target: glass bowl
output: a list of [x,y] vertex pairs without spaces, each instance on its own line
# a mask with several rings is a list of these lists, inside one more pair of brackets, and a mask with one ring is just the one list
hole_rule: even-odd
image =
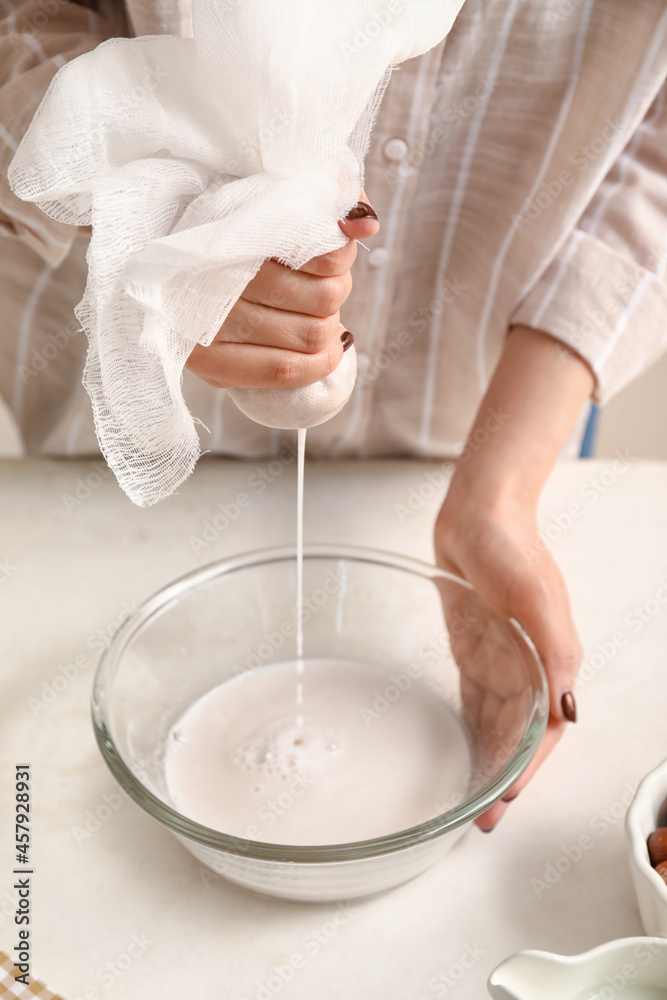
[[303,585],[303,654],[307,661],[331,658],[368,665],[386,672],[387,685],[377,692],[386,705],[411,683],[425,688],[459,721],[471,756],[466,786],[446,803],[434,803],[433,814],[418,825],[372,839],[327,845],[293,846],[246,839],[203,826],[179,812],[170,798],[165,777],[165,762],[171,728],[195,701],[227,680],[296,658],[296,589],[296,555],[294,547],[261,550],[222,560],[182,577],[153,596],[128,619],[112,639],[97,668],[92,699],[93,728],[104,759],[118,782],[148,814],[173,833],[202,864],[237,884],[264,895],[303,902],[328,902],[363,897],[390,889],[422,873],[444,855],[475,818],[503,796],[529,764],[543,736],[548,716],[548,691],[544,671],[532,644],[515,622],[491,611],[466,582],[427,563],[395,554],[358,547],[310,545],[304,546]]

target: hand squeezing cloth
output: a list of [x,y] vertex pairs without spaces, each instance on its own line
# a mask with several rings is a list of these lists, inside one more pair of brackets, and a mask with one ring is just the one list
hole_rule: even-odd
[[[13,192],[62,222],[91,227],[86,290],[75,312],[90,341],[83,381],[90,396],[100,448],[123,489],[134,502],[145,507],[170,495],[191,473],[201,452],[196,422],[185,403],[181,387],[184,364],[196,344],[209,346],[236,301],[266,258],[274,257],[292,269],[347,242],[336,222],[358,201],[373,124],[393,67],[436,46],[448,32],[464,0],[193,0],[193,37],[155,36],[110,39],[62,67],[54,78],[9,167]],[[356,355],[351,347],[336,371],[316,385],[293,389],[227,389],[240,408],[258,422],[285,428],[313,426],[334,415],[348,400],[356,375]]]

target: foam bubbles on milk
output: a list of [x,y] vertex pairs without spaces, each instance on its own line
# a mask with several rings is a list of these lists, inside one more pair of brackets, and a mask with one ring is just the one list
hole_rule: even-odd
[[288,723],[279,725],[274,731],[247,741],[237,748],[233,755],[233,763],[241,769],[266,775],[279,776],[286,779],[296,774],[314,773],[321,770],[323,765],[331,755],[340,751],[340,747],[331,729],[323,729],[307,724]]

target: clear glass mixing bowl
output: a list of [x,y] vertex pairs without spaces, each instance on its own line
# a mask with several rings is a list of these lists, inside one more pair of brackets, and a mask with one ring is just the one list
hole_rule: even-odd
[[239,838],[201,825],[181,814],[170,801],[165,779],[165,757],[170,729],[193,702],[228,679],[295,658],[296,557],[293,547],[250,552],[208,565],[168,585],[137,610],[114,636],[97,669],[91,705],[95,732],[103,756],[118,782],[148,814],[171,831],[198,860],[229,880],[264,895],[308,902],[327,902],[366,896],[395,887],[419,874],[441,858],[474,819],[504,795],[528,765],[542,739],[549,711],[546,676],[532,644],[516,623],[489,610],[467,583],[433,566],[395,554],[363,548],[311,545],[304,547],[304,657],[364,662],[386,670],[387,685],[379,692],[388,704],[407,683],[423,684],[455,714],[466,735],[473,767],[464,794],[455,796],[445,809],[417,826],[374,839],[352,843],[311,846],[286,846]]

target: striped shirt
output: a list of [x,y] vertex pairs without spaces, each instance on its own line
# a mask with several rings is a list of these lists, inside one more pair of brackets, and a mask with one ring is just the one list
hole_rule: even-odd
[[[328,457],[419,456],[444,459],[458,456],[511,326],[519,323],[550,334],[581,355],[596,373],[595,400],[603,404],[667,349],[667,122],[667,6],[655,0],[466,0],[450,34],[437,48],[394,69],[379,112],[365,168],[364,187],[381,221],[381,231],[360,250],[353,269],[354,288],[341,310],[341,321],[354,333],[361,371],[350,402],[335,418],[309,432],[309,454]],[[74,4],[60,0],[0,0],[0,394],[27,454],[78,455],[98,452],[89,400],[80,382],[87,344],[71,310],[84,294],[86,237],[13,196],[5,179],[8,163],[53,75],[65,62],[115,34],[192,34],[188,0],[100,0]],[[285,435],[250,422],[225,395],[185,370],[183,388],[192,413],[202,421],[202,446],[215,453],[256,458],[276,455]]]

